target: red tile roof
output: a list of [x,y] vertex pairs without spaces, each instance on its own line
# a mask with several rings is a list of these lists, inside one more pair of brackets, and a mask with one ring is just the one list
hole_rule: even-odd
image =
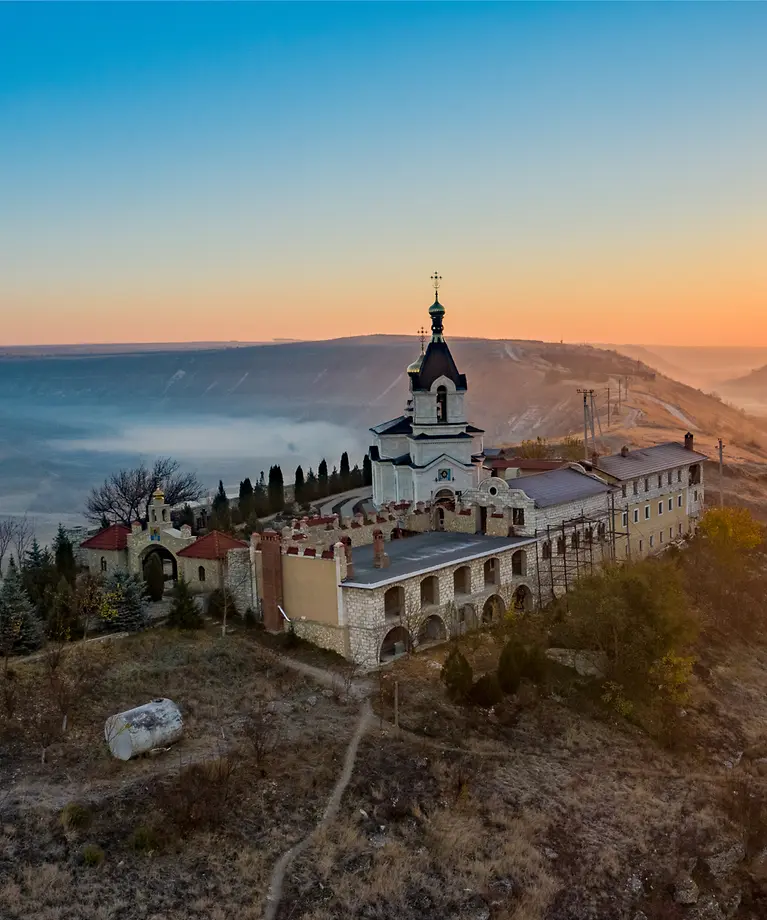
[[127,549],[127,538],[131,533],[131,529],[121,524],[112,524],[86,540],[80,544],[81,548],[108,551],[118,551]]
[[176,556],[184,557],[215,560],[225,559],[228,550],[247,548],[248,544],[234,538],[226,534],[217,531],[213,531],[202,537],[198,538],[195,542],[179,551]]

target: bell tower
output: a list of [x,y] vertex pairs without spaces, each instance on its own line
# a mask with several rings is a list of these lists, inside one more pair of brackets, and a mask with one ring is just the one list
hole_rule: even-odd
[[171,522],[170,511],[170,507],[165,501],[165,496],[163,490],[158,487],[153,494],[152,502],[149,507],[149,518],[148,525],[150,536],[150,540],[159,541],[162,530],[170,526]]

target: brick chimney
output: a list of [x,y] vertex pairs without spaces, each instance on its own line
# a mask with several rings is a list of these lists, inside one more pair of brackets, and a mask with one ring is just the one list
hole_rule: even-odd
[[390,562],[388,555],[385,551],[384,536],[382,531],[377,527],[373,532],[373,553],[374,559],[373,563],[375,568],[385,568],[389,566]]
[[270,632],[281,632],[283,628],[283,618],[278,607],[283,604],[282,551],[280,534],[272,530],[265,530],[262,535],[261,543],[262,561],[262,588],[263,620],[265,629]]
[[625,457],[624,458],[628,456],[629,450],[628,446],[624,445],[621,449],[620,453],[621,457]]
[[344,549],[346,565],[346,579],[354,579],[354,566],[353,564],[351,538],[347,536],[342,536],[339,541],[344,545]]
[[686,432],[684,439],[684,445],[685,449],[692,451],[694,448],[694,435],[690,432]]

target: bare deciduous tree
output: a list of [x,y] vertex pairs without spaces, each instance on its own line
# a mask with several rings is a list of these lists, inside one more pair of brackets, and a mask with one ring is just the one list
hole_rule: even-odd
[[13,544],[16,555],[16,561],[20,568],[22,564],[27,550],[32,542],[34,535],[34,530],[26,514],[24,517],[13,520]]
[[15,523],[13,519],[9,518],[0,518],[0,576],[2,576],[4,558],[13,540]]
[[204,492],[195,474],[180,472],[178,461],[168,458],[158,458],[150,470],[143,463],[132,469],[121,470],[110,475],[100,487],[93,488],[86,502],[86,517],[95,522],[99,522],[105,517],[129,527],[133,521],[148,518],[148,510],[154,493],[158,487],[163,489],[166,503],[172,506],[185,502],[196,501]]

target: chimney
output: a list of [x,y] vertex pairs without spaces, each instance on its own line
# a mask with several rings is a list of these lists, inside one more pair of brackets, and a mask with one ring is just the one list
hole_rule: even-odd
[[625,457],[624,458],[628,456],[629,450],[628,446],[624,445],[621,449],[620,453],[621,457]]
[[141,534],[142,530],[142,526],[140,521],[133,520],[131,524],[131,531],[133,535]]
[[185,539],[188,539],[192,537],[191,527],[187,524],[183,524],[180,529],[181,537]]
[[265,530],[262,535],[261,545],[262,559],[262,590],[263,620],[265,629],[270,632],[281,632],[283,628],[283,618],[278,607],[283,604],[282,553],[281,539],[279,534],[272,530]]
[[684,439],[684,445],[685,449],[692,451],[694,448],[694,435],[690,432],[686,432]]
[[388,556],[385,551],[384,544],[384,536],[382,531],[377,527],[373,532],[373,555],[374,559],[373,563],[375,568],[384,568],[388,567],[390,561]]
[[346,579],[354,579],[354,566],[353,564],[351,538],[347,536],[341,536],[340,541],[344,546],[344,550],[346,565]]

